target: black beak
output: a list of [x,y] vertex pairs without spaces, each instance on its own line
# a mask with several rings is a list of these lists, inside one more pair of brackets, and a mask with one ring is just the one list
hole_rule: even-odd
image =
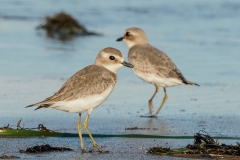
[[124,64],[122,65],[130,68],[133,68],[134,66],[130,63],[124,61],[122,64]]
[[121,37],[116,40],[117,41],[122,41],[124,37]]

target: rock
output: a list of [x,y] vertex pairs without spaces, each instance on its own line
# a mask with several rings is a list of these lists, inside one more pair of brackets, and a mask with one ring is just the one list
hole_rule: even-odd
[[82,35],[100,35],[100,34],[93,32],[88,31],[86,28],[70,15],[64,12],[60,12],[50,17],[51,16],[47,16],[45,19],[45,23],[38,26],[37,29],[45,29],[47,32],[48,36],[54,38],[57,36],[58,38],[61,37],[69,36]]

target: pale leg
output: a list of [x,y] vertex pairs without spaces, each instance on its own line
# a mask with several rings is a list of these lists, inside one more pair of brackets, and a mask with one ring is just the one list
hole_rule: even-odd
[[155,96],[157,93],[159,89],[159,88],[155,83],[155,91],[151,98],[150,99],[148,103],[149,107],[150,114],[152,115],[153,111],[153,106],[152,101]]
[[82,132],[81,119],[81,113],[79,113],[78,121],[77,126],[80,139],[81,148],[83,153],[87,151],[84,149],[84,145],[82,136]]
[[90,115],[88,113],[87,115],[84,122],[84,127],[86,130],[88,134],[92,141],[93,145],[92,149],[89,151],[91,152],[96,148],[97,149],[102,153],[106,152],[104,151],[99,147],[98,146],[96,142],[93,138],[89,129],[88,128],[88,120]]
[[152,101],[155,96],[157,93],[159,89],[159,87],[155,84],[154,83],[155,87],[155,91],[151,98],[149,99],[148,103],[150,115],[143,115],[140,117],[154,117],[153,114],[153,106]]
[[158,114],[161,109],[165,103],[167,101],[168,97],[166,93],[166,88],[164,88],[164,96],[162,102],[160,106],[154,115],[154,117],[157,117]]

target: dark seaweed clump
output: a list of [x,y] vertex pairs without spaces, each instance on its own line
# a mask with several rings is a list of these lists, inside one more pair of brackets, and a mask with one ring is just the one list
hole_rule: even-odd
[[1,154],[3,155],[0,155],[0,159],[14,159],[19,158],[21,157],[15,156],[9,155],[9,156],[5,154]]
[[149,153],[153,153],[166,154],[170,152],[170,148],[157,147],[153,147],[149,149],[148,152]]
[[136,127],[133,127],[129,128],[125,128],[125,130],[148,130],[153,129],[154,130],[158,130],[158,128],[142,128]]
[[25,150],[21,150],[18,152],[23,153],[35,153],[50,152],[56,152],[56,151],[60,152],[67,151],[71,151],[73,150],[69,148],[57,147],[53,147],[48,144],[44,144],[46,145],[42,145],[38,146],[38,145],[28,148]]
[[147,153],[154,154],[163,155],[167,155],[181,157],[185,157],[192,158],[190,157],[197,158],[203,157],[220,158],[218,157],[223,158],[234,159],[239,158],[240,160],[240,145],[237,141],[236,145],[227,145],[218,141],[218,140],[215,141],[209,134],[203,131],[200,131],[194,135],[194,143],[192,144],[188,144],[186,147],[182,148],[174,149],[159,147],[153,147],[148,149]]
[[[20,126],[22,119],[20,119],[17,123],[16,131],[17,130],[36,130],[37,129],[38,131],[45,132],[56,132],[52,130],[51,130],[47,128],[42,124],[39,124],[37,128],[30,128],[21,127],[21,124]],[[4,124],[4,127],[0,127],[0,130],[15,130],[13,128],[9,127],[9,123],[6,127]]]
[[221,143],[217,140],[218,141],[214,141],[212,137],[210,136],[205,132],[199,132],[194,135],[194,144],[188,144],[186,147],[187,150],[183,153],[188,154],[212,154],[229,155],[233,155],[240,156],[240,145],[237,141],[236,145],[228,145]]

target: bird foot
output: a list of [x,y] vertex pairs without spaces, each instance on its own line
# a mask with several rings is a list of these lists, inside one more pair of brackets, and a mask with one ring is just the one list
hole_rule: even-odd
[[157,118],[157,116],[151,114],[147,114],[145,115],[140,115],[140,117],[147,118]]
[[84,149],[82,149],[82,153],[86,153],[88,152]]
[[105,151],[101,149],[101,148],[96,145],[93,145],[92,149],[88,152],[92,152],[95,148],[96,149],[101,153],[108,153],[108,151]]
[[156,115],[148,114],[144,115],[140,115],[140,117],[147,118],[156,118]]

